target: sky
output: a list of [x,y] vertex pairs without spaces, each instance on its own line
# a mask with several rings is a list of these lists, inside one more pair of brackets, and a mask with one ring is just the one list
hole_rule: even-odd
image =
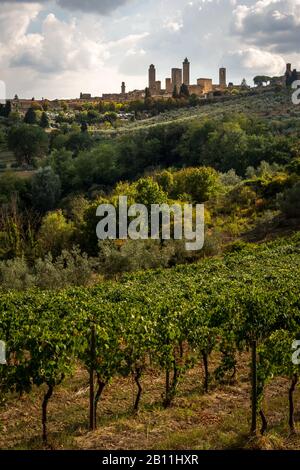
[[76,98],[82,92],[100,96],[104,93],[120,92],[121,82],[126,81],[127,90],[142,89],[147,85],[147,74],[150,63],[156,64],[157,80],[164,82],[172,67],[181,67],[185,56],[191,61],[191,82],[196,83],[196,78],[213,78],[214,83],[218,83],[218,68],[226,66],[228,80],[238,84],[245,77],[249,84],[253,84],[253,77],[258,74],[283,75],[286,62],[292,62],[294,67],[300,69],[300,0],[69,0],[0,0],[0,78],[6,85],[8,98],[16,94],[23,98]]

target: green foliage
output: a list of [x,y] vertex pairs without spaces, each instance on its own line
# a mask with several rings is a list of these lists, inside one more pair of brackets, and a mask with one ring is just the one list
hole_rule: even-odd
[[285,216],[289,218],[298,217],[300,216],[300,182],[297,182],[293,187],[284,191],[283,194],[278,195],[278,201],[279,207]]
[[135,193],[135,199],[137,203],[143,204],[149,207],[153,204],[162,204],[167,202],[167,196],[155,181],[151,178],[142,178],[134,185]]
[[36,110],[32,107],[30,107],[26,113],[24,119],[24,123],[29,124],[37,124],[37,117]]
[[67,221],[64,216],[61,210],[56,211],[47,213],[42,220],[41,225],[38,236],[38,242],[40,250],[44,254],[51,253],[54,257],[60,254],[64,248],[69,248],[72,243],[72,239],[74,236],[74,227],[72,223]]
[[[0,294],[0,303],[2,314],[0,320],[0,337],[6,341],[8,366],[0,366],[0,381],[2,391],[10,390],[29,392],[33,385],[47,385],[47,391],[53,392],[53,388],[72,372],[75,362],[81,360],[88,369],[92,368],[96,373],[98,388],[95,400],[99,399],[103,389],[115,376],[132,374],[139,386],[143,370],[147,367],[148,359],[166,373],[166,390],[163,398],[165,406],[169,405],[176,394],[180,381],[184,380],[185,372],[198,361],[203,361],[205,372],[204,390],[209,391],[211,373],[209,361],[210,354],[214,351],[221,351],[222,359],[214,375],[224,380],[224,374],[236,368],[236,353],[247,350],[256,340],[258,347],[258,384],[256,398],[259,405],[262,401],[264,385],[273,375],[291,376],[299,370],[291,362],[291,342],[298,336],[300,314],[298,297],[300,277],[299,236],[292,239],[261,246],[254,253],[248,250],[229,254],[223,259],[215,259],[199,264],[124,276],[119,283],[107,282],[88,289],[73,289],[55,292],[32,291],[27,293],[12,293]],[[57,265],[57,273],[64,270],[69,255],[64,255]],[[44,396],[43,410],[47,409],[47,404],[52,393]],[[94,347],[91,351],[91,335],[94,330]],[[50,269],[43,279],[53,278]],[[45,438],[46,422],[43,417],[43,433]],[[77,265],[77,258],[73,257],[72,267]]]
[[81,132],[79,133],[75,132],[71,134],[70,135],[66,144],[66,149],[72,151],[76,156],[80,151],[89,150],[92,146],[92,139],[90,135],[86,132]]
[[219,187],[219,175],[213,168],[201,167],[199,168],[187,168],[174,173],[174,188],[171,195],[177,199],[184,194],[189,194],[193,202],[198,203],[203,203],[218,193]]
[[54,209],[56,205],[59,200],[61,192],[61,185],[59,176],[55,174],[51,167],[46,167],[42,169],[39,169],[32,179],[31,184],[33,206],[38,210],[42,212],[45,212],[49,210]]
[[24,164],[31,165],[34,163],[35,159],[45,156],[48,150],[48,138],[46,133],[40,127],[32,126],[27,124],[23,124],[18,126],[10,128],[8,135],[8,143],[9,147],[14,153],[18,163],[20,165]]
[[49,120],[48,116],[46,112],[43,112],[41,118],[40,122],[40,126],[43,128],[49,128],[50,123]]

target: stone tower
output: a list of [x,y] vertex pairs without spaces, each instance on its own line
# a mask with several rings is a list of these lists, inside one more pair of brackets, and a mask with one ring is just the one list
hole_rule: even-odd
[[287,63],[286,66],[285,78],[285,82],[286,86],[290,86],[292,82],[292,68],[291,63]]
[[172,82],[171,78],[166,78],[166,83],[165,88],[166,86],[166,91],[168,94],[172,94],[173,93]]
[[154,65],[152,63],[149,68],[149,87],[150,91],[151,91],[155,90],[156,76],[156,70]]
[[219,83],[220,87],[225,88],[227,86],[226,77],[226,68],[223,67],[219,69]]
[[173,90],[176,85],[177,91],[179,93],[181,85],[182,85],[182,69],[174,68],[172,70],[172,82]]
[[183,63],[183,83],[188,86],[190,85],[190,63],[186,57]]
[[125,82],[122,82],[121,89],[121,94],[125,94],[126,92],[126,87]]

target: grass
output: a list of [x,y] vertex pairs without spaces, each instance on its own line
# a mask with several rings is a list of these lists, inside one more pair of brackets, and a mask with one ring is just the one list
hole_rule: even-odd
[[[288,382],[285,378],[274,379],[267,387],[265,403],[265,410],[269,423],[269,430],[265,436],[254,439],[249,438],[250,412],[248,369],[248,357],[241,358],[236,381],[221,385],[212,381],[210,393],[206,395],[202,393],[202,370],[200,366],[189,371],[179,388],[178,394],[170,408],[164,409],[161,404],[164,387],[164,375],[155,369],[148,372],[143,379],[144,390],[140,411],[135,416],[132,412],[133,401],[136,393],[134,383],[129,379],[117,378],[106,388],[98,413],[99,421],[97,430],[93,432],[88,431],[88,374],[78,366],[73,377],[56,389],[55,394],[49,405],[49,448],[58,449],[100,449],[111,450],[156,449],[161,450],[204,449],[300,449],[300,436],[290,436],[287,421],[288,404],[287,399]],[[0,449],[44,449],[41,439],[40,410],[42,391],[37,389],[34,392],[21,398],[10,396],[0,409]],[[296,419],[300,420],[300,410],[299,406],[300,390],[295,393]],[[214,358],[213,369],[217,364],[217,358]]]

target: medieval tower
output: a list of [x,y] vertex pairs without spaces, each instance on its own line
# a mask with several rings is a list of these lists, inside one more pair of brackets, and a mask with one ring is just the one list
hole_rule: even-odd
[[172,68],[171,72],[172,74],[172,85],[174,90],[176,86],[176,88],[178,93],[179,93],[181,85],[182,85],[182,69],[176,68]]
[[219,83],[220,87],[225,88],[227,86],[226,79],[226,68],[223,67],[219,69]]
[[190,85],[190,63],[186,57],[183,63],[183,83],[188,86]]
[[156,86],[156,70],[154,65],[152,63],[149,68],[149,87],[150,91],[153,90],[151,91],[155,90]]

